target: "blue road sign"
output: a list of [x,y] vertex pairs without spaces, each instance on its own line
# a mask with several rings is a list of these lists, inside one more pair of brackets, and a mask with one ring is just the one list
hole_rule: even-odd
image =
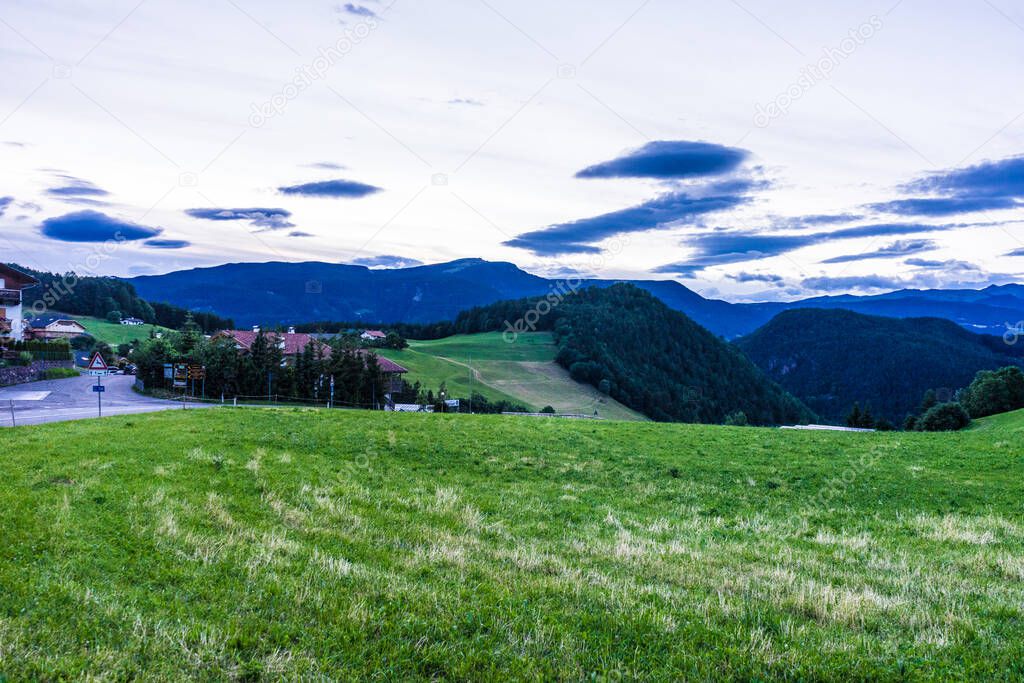
[[106,387],[102,385],[95,385],[91,388],[93,392],[100,393],[105,392]]

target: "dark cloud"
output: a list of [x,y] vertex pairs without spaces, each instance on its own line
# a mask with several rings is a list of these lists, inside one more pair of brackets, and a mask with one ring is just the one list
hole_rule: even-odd
[[311,233],[303,231],[297,231],[293,231],[289,233],[289,237],[312,237],[315,236]]
[[990,161],[964,168],[947,170],[930,174],[905,185],[900,189],[905,192],[932,196],[901,199],[890,202],[870,205],[873,210],[907,216],[944,216],[982,211],[1014,209],[1024,205],[1024,156],[1017,156],[997,161]]
[[784,281],[780,275],[742,272],[737,274],[726,275],[726,277],[739,283],[751,283],[753,282],[774,284],[778,285]]
[[938,245],[933,240],[901,240],[876,250],[857,254],[838,256],[821,262],[827,264],[840,264],[868,260],[901,258],[913,254],[936,249]]
[[591,166],[576,173],[576,178],[627,178],[686,179],[720,175],[734,170],[750,156],[746,150],[731,148],[711,143],[687,141],[653,141],[636,150],[616,159]]
[[10,196],[0,197],[0,217],[4,216],[5,213],[8,207],[14,202],[14,198]]
[[747,194],[756,185],[748,181],[736,181],[713,186],[707,196],[696,196],[686,191],[673,191],[634,207],[526,233],[503,243],[507,246],[522,248],[541,256],[600,253],[600,249],[592,244],[618,234],[639,232],[695,223],[698,218],[712,213],[735,208],[749,201]]
[[179,249],[186,248],[192,244],[188,241],[184,240],[166,239],[150,239],[142,243],[146,246],[161,249]]
[[365,6],[352,3],[345,3],[341,8],[345,13],[361,17],[367,17],[378,18],[376,12],[370,8]]
[[1017,249],[1010,252],[1005,255],[1011,257],[1024,257],[1024,248],[1020,248],[1022,249]]
[[830,231],[790,235],[782,235],[770,232],[720,230],[691,236],[683,244],[694,249],[696,253],[688,260],[658,267],[652,272],[685,275],[710,267],[774,257],[792,251],[837,240],[909,235],[948,230],[959,227],[971,227],[963,224],[930,225],[913,223],[893,223],[889,224],[871,224]]
[[898,200],[888,202],[869,205],[872,210],[896,215],[913,216],[945,216],[982,211],[1012,209],[1021,205],[1017,200],[1005,197],[982,197],[919,198]]
[[45,190],[47,194],[62,198],[71,198],[94,197],[108,196],[109,192],[98,187],[89,181],[77,178],[73,176],[61,174],[57,176],[65,184]]
[[838,291],[879,289],[884,290],[895,290],[903,288],[907,284],[898,279],[877,275],[870,275],[866,276],[818,277],[803,280],[802,285],[807,289],[830,292]]
[[349,262],[352,265],[359,265],[374,268],[406,268],[423,265],[422,261],[416,259],[403,257],[392,255],[380,255],[376,256],[356,258]]
[[288,220],[292,215],[290,211],[280,208],[199,208],[185,210],[186,214],[194,218],[217,221],[248,221],[252,226],[261,228],[268,231],[289,228],[295,225]]
[[334,180],[314,182],[290,186],[278,187],[279,192],[288,195],[297,195],[317,197],[348,198],[360,198],[381,191],[381,188],[354,181],[338,179]]
[[957,260],[938,260],[916,259],[908,259],[905,264],[926,270],[954,271],[967,272],[983,272],[979,266],[965,261]]
[[108,240],[131,241],[149,239],[158,236],[163,230],[120,220],[93,210],[84,210],[44,220],[41,225],[41,233],[53,239],[68,242],[103,242]]

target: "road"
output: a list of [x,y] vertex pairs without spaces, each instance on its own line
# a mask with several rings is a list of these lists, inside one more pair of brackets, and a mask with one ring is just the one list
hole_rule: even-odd
[[[96,384],[96,377],[84,376],[74,378],[36,382],[0,388],[0,426],[12,426],[11,399],[14,399],[14,421],[17,426],[91,418],[97,418],[97,394],[92,391],[92,386]],[[113,375],[101,378],[106,389],[102,399],[102,414],[107,416],[151,412],[183,408],[180,403],[146,397],[131,390],[135,380],[133,376]]]

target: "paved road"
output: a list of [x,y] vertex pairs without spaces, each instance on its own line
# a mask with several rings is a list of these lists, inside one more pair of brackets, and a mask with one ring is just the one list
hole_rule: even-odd
[[[0,388],[0,426],[12,426],[11,399],[14,399],[14,419],[17,426],[91,418],[97,418],[97,397],[90,387],[96,384],[96,377],[83,376],[74,378],[29,383]],[[150,412],[172,409],[183,409],[180,403],[150,398],[135,393],[132,389],[135,380],[133,376],[116,375],[104,377],[102,381],[107,390],[103,394],[103,416]],[[41,400],[25,400],[37,397]]]

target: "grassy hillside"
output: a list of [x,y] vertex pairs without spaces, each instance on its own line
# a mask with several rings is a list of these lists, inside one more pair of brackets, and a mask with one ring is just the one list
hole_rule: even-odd
[[959,434],[837,434],[677,425],[370,413],[214,409],[20,428],[0,432],[4,469],[0,490],[0,679],[227,678],[689,680],[752,679],[831,680],[1018,679],[1024,675],[1024,527],[1020,499],[1024,414],[1004,416]]
[[120,344],[148,338],[151,328],[160,331],[168,331],[167,328],[152,325],[134,326],[125,326],[109,322],[103,319],[78,315],[67,315],[67,317],[78,321],[86,328],[87,332],[99,341],[103,341],[114,347]]
[[926,391],[944,389],[950,394],[968,385],[979,371],[1024,364],[1020,349],[1006,345],[1001,338],[974,334],[950,321],[932,318],[896,319],[861,315],[850,311],[808,309],[785,312],[757,331],[737,341],[736,345],[770,377],[801,400],[825,420],[840,423],[845,419],[854,403],[870,404],[874,415],[901,424],[908,414],[916,412]]
[[466,398],[475,390],[493,400],[509,400],[523,404],[536,411],[549,404],[560,412],[592,415],[596,410],[601,417],[619,420],[644,419],[642,415],[601,394],[590,386],[573,380],[566,371],[554,362],[557,349],[550,333],[521,334],[514,343],[507,343],[499,332],[455,336],[433,341],[411,341],[409,349],[400,351],[382,350],[381,354],[401,364],[411,371],[409,378],[435,390],[444,380],[451,395]]

